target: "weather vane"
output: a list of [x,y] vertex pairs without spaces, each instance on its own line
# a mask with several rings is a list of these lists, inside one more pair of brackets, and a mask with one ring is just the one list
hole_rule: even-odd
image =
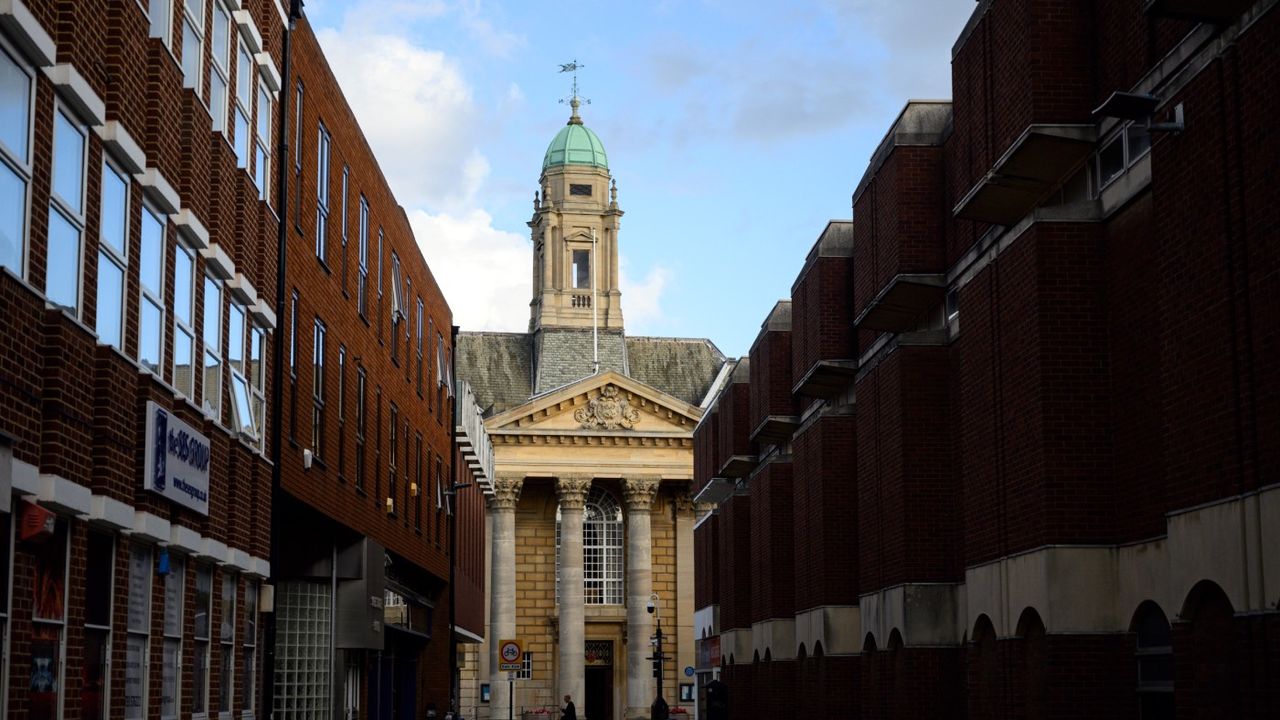
[[570,97],[559,101],[562,104],[572,104],[577,101],[581,104],[589,104],[592,102],[588,99],[578,97],[578,92],[577,71],[585,67],[585,65],[578,63],[576,59],[566,64],[560,64],[560,73],[570,72],[573,73],[572,93]]

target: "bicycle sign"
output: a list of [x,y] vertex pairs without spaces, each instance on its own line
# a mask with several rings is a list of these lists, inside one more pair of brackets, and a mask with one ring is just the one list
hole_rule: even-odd
[[500,657],[499,670],[513,672],[520,671],[523,667],[523,660],[524,654],[522,641],[518,639],[506,639],[500,640],[499,647],[499,653]]

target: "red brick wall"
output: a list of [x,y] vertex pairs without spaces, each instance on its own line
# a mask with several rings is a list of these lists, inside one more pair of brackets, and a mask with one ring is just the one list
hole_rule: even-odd
[[[752,428],[750,420],[750,389],[747,382],[736,382],[728,385],[720,396],[718,407],[719,425],[717,436],[719,458],[722,463],[734,455],[754,455],[753,446],[749,439]],[[718,473],[719,466],[713,469]]]
[[796,414],[796,405],[791,393],[793,382],[792,373],[792,332],[788,330],[763,331],[751,348],[750,362],[749,427],[752,432],[769,416],[786,416]]
[[819,256],[806,266],[792,288],[792,381],[797,383],[819,360],[849,359],[855,356],[852,302],[852,281],[853,261],[851,257]]
[[792,497],[792,465],[790,460],[775,459],[764,464],[750,480],[750,563],[751,573],[750,592],[751,622],[757,622],[775,618],[791,619],[794,615],[794,564]]
[[721,561],[720,566],[720,587],[725,590],[720,599],[720,626],[721,630],[746,629],[751,627],[752,601],[750,590],[753,586],[752,577],[752,547],[751,496],[742,495],[733,497],[721,505],[719,519]]
[[832,415],[822,416],[793,437],[794,491],[793,507],[795,542],[795,606],[799,611],[830,604],[842,605],[855,604],[859,595],[858,576],[859,549],[858,540],[858,495],[855,487],[857,462],[855,420],[852,415]]
[[720,568],[721,560],[719,515],[712,515],[698,526],[694,531],[695,551],[695,608],[699,609],[718,604],[720,600]]
[[720,413],[718,405],[713,407],[696,428],[693,436],[694,452],[694,471],[693,494],[699,492],[711,478],[716,477],[723,459],[719,454],[718,431]]

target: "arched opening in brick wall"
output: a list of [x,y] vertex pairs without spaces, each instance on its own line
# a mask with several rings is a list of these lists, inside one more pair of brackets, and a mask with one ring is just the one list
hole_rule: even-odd
[[1041,718],[1047,715],[1048,707],[1047,703],[1049,682],[1048,643],[1045,626],[1038,612],[1033,608],[1027,606],[1021,614],[1015,631],[1018,639],[1014,651],[1008,661],[1012,661],[1013,671],[1021,675],[1020,692],[1017,697],[1011,698],[1014,702],[1020,702],[1022,709],[1021,716],[1028,718]]
[[966,648],[968,716],[976,718],[997,717],[999,708],[1004,704],[1004,670],[998,650],[996,633],[993,624],[988,616],[984,614],[978,617]]
[[1210,580],[1203,580],[1192,588],[1184,604],[1181,617],[1185,621],[1175,625],[1172,633],[1175,670],[1177,703],[1183,707],[1184,697],[1190,709],[1189,716],[1205,716],[1236,717],[1239,696],[1237,684],[1238,674],[1233,605],[1220,586]]
[[1168,720],[1175,717],[1175,705],[1174,688],[1175,672],[1172,642],[1172,628],[1165,613],[1155,602],[1148,600],[1140,604],[1133,616],[1129,629],[1134,637],[1134,647],[1137,675],[1136,693],[1140,716],[1144,720]]

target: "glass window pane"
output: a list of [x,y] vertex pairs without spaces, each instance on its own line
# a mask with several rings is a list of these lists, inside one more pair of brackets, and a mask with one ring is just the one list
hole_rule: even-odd
[[185,565],[183,559],[179,557],[171,557],[169,572],[164,578],[165,605],[164,610],[164,635],[172,637],[181,637],[183,633],[183,609],[185,574]]
[[164,254],[164,221],[147,207],[142,214],[141,235],[141,245],[139,263],[139,274],[142,285],[158,299],[162,299]]
[[268,179],[267,175],[268,169],[268,159],[265,148],[261,143],[256,145],[254,182],[259,189],[259,198],[265,200],[266,196]]
[[8,267],[17,275],[22,276],[22,271],[26,210],[26,182],[9,168],[7,164],[0,162],[0,266]]
[[184,324],[190,325],[192,321],[193,291],[193,259],[186,249],[179,248],[175,255],[175,261],[174,278],[175,282],[174,295],[174,308],[175,318]]
[[82,199],[85,138],[63,111],[59,110],[55,115],[53,175],[53,190],[67,206],[77,214],[83,214]]
[[104,693],[106,686],[107,666],[109,647],[107,630],[85,629],[85,640],[83,678],[80,694],[82,717],[88,720],[102,720],[106,717],[105,710],[106,706]]
[[247,167],[248,154],[249,150],[248,137],[248,121],[243,111],[238,108],[235,113],[234,144],[234,148],[238,161],[238,167],[242,168]]
[[161,693],[161,705],[160,714],[162,718],[177,717],[178,666],[180,659],[180,641],[176,639],[165,639],[163,646]]
[[254,419],[248,387],[244,379],[239,374],[232,374],[232,388],[234,408],[236,415],[235,419],[238,430],[251,435],[256,435]]
[[1128,142],[1128,162],[1132,163],[1148,150],[1151,148],[1151,136],[1147,128],[1136,124],[1131,124],[1126,130]]
[[257,130],[260,141],[267,143],[270,137],[270,124],[272,105],[271,98],[265,87],[260,86],[258,94],[257,119]]
[[210,110],[213,120],[213,127],[217,132],[225,129],[226,107],[226,81],[215,71],[210,74]]
[[4,49],[0,47],[0,142],[23,163],[27,162],[30,117],[31,87],[31,78]]
[[232,641],[234,633],[234,610],[236,586],[236,575],[225,571],[222,575],[221,604],[220,641],[227,644]]
[[80,266],[80,231],[56,209],[51,209],[49,215],[48,259],[45,292],[49,301],[73,311],[78,311]]
[[186,330],[175,326],[174,341],[174,355],[173,382],[174,388],[187,397],[193,397],[193,351],[194,339]]
[[101,342],[113,345],[118,348],[122,348],[122,308],[124,273],[122,268],[106,253],[100,253],[98,267],[96,331]]
[[204,407],[215,419],[219,419],[221,404],[221,382],[220,361],[216,356],[206,352],[203,378],[204,386]]
[[263,356],[264,333],[260,328],[254,327],[251,333],[250,361],[251,365],[250,372],[251,377],[250,379],[254,387],[260,390],[262,389],[264,373]]
[[245,341],[244,312],[240,306],[231,303],[228,308],[228,333],[227,360],[233,371],[244,372],[243,361]]
[[101,199],[101,230],[100,235],[102,242],[123,258],[127,251],[127,218],[128,184],[126,179],[110,165],[103,163]]
[[204,288],[204,308],[203,339],[206,350],[216,353],[220,352],[221,324],[221,290],[219,282],[206,276]]
[[1124,157],[1123,138],[1118,134],[1099,154],[1098,160],[1099,166],[1099,187],[1104,186],[1117,175],[1124,170]]
[[210,630],[209,608],[212,595],[212,570],[206,566],[201,566],[197,568],[196,584],[194,630],[194,636],[198,639],[208,639]]
[[107,626],[111,625],[111,597],[114,562],[114,542],[112,536],[104,533],[91,532],[88,539],[87,562],[84,571],[85,593],[85,622],[90,625]]
[[200,68],[200,37],[190,21],[183,21],[183,30],[182,64],[184,83],[184,87],[193,88],[198,85],[197,79]]
[[225,70],[227,67],[227,52],[229,47],[228,38],[229,18],[223,6],[215,1],[214,10],[212,40],[212,56],[217,64]]
[[232,711],[234,680],[234,646],[229,644],[221,646],[219,685],[219,712],[228,712]]
[[252,91],[253,85],[253,64],[252,57],[242,45],[239,52],[237,74],[237,100],[247,111],[250,106],[253,95]]
[[147,645],[147,639],[145,635],[130,634],[127,639],[126,648],[124,692],[124,717],[128,720],[138,720],[143,718],[145,677],[144,667]]
[[150,628],[149,602],[151,585],[151,550],[149,546],[134,544],[130,550],[130,557],[127,620],[127,627],[130,632],[148,633]]
[[161,361],[161,349],[163,319],[160,307],[148,298],[141,303],[139,349],[139,361],[153,371],[157,371]]

